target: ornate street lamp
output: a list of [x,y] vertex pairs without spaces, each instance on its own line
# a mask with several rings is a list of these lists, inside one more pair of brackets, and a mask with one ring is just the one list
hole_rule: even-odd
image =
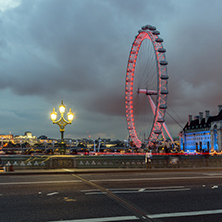
[[61,105],[59,107],[59,111],[61,116],[60,119],[56,120],[57,118],[57,111],[56,113],[55,108],[53,108],[53,112],[51,114],[51,119],[53,123],[54,124],[55,124],[59,125],[61,134],[61,153],[66,153],[64,139],[65,126],[68,124],[71,124],[74,118],[74,114],[72,112],[70,107],[70,111],[67,113],[67,117],[68,119],[67,121],[64,117],[65,109],[65,104],[64,106],[63,101],[61,101]]

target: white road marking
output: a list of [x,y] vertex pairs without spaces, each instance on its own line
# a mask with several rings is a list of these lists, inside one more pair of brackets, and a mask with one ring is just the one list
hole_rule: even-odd
[[99,192],[93,192],[85,193],[85,195],[95,195],[106,194],[108,192],[103,192],[97,191]]
[[166,186],[162,187],[150,187],[136,188],[124,188],[120,189],[122,188],[110,189],[111,190],[115,190],[113,191],[118,190],[135,190],[146,189],[144,190],[148,189],[146,190],[159,189],[181,189],[186,187],[184,186]]
[[137,191],[141,192],[146,191],[144,190],[146,189],[142,188]]
[[[147,193],[162,192],[172,192],[185,191],[189,191],[192,189],[188,188],[183,188],[185,189],[165,189],[149,190],[144,190],[143,193]],[[112,193],[117,194],[123,194],[138,193],[142,191],[140,191],[136,190],[138,191],[112,191]],[[90,192],[84,194],[86,195],[98,195],[103,194],[106,192],[101,192],[97,191],[99,192]]]
[[[210,215],[215,214],[222,214],[222,209],[219,209],[215,210],[211,210],[199,211],[183,212],[165,213],[159,214],[155,214],[145,215],[148,217],[152,219],[159,218],[179,217],[192,216]],[[126,221],[135,220],[139,220],[137,217],[133,216],[122,216],[118,217],[114,217],[96,218],[85,219],[67,220],[63,220],[63,222],[98,222],[117,221]],[[53,222],[60,222],[58,221],[50,221]]]
[[79,180],[68,180],[66,181],[44,181],[28,182],[14,182],[0,183],[0,185],[25,185],[36,184],[40,184],[55,183],[79,183],[80,181],[80,183],[83,181]]
[[[133,191],[131,190],[135,190],[137,191],[141,189],[148,190],[155,190],[159,189],[157,190],[164,189],[182,189],[186,187],[184,186],[165,186],[163,187],[152,187],[136,188],[118,188],[108,189],[111,191],[119,191],[124,190],[124,191],[128,190]],[[101,191],[98,189],[89,189],[85,190],[82,190],[80,191],[85,193],[88,192]]]
[[211,210],[199,211],[183,212],[169,213],[157,214],[147,215],[148,217],[153,218],[159,218],[176,217],[193,216],[207,215],[218,214],[222,214],[222,209],[219,209],[215,210]]
[[83,193],[88,192],[101,191],[98,189],[90,189],[88,190],[81,190],[81,192],[85,192]]
[[[114,221],[126,221],[139,219],[135,216],[118,216],[120,217],[115,217],[99,218],[85,219],[69,220],[63,220],[63,222],[99,222]],[[53,222],[60,222],[58,221],[50,221]]]
[[168,180],[185,180],[192,179],[190,180],[196,179],[200,179],[217,178],[222,178],[222,174],[221,176],[203,176],[187,177],[169,177],[153,178],[137,178],[131,179],[133,178],[125,179],[102,179],[90,180],[90,182],[118,182],[123,181],[121,182],[128,181],[151,181]]
[[[29,175],[21,175],[15,176],[17,175],[9,176],[7,177],[12,178],[24,178],[22,179],[27,178],[31,178],[29,177],[36,178],[42,178],[43,176],[42,175],[38,175],[32,174],[31,176]],[[50,177],[58,177],[58,174],[49,174],[51,175],[47,175]]]
[[212,176],[222,176],[222,173],[203,173],[203,175]]
[[52,193],[48,193],[47,196],[50,196],[59,194],[59,192],[54,192]]
[[[217,178],[222,178],[222,176],[196,176],[194,177],[164,177],[154,178],[137,178],[131,179],[133,178],[127,179],[104,179],[88,180],[91,182],[120,182],[137,181],[153,181],[170,180],[177,180],[200,179]],[[66,181],[45,181],[27,182],[12,182],[0,183],[0,187],[2,185],[18,185],[33,184],[37,184],[54,183],[68,183],[83,182],[80,180],[70,180]]]

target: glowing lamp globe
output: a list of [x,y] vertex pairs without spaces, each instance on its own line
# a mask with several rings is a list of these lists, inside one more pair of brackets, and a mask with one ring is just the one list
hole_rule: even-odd
[[51,120],[54,121],[57,119],[57,112],[55,112],[55,108],[53,108],[53,111],[50,116],[51,116]]
[[74,118],[74,115],[71,111],[71,107],[70,110],[67,115],[69,123],[70,122],[72,122]]
[[61,105],[59,107],[59,112],[62,114],[66,113],[65,112],[65,107],[63,103],[63,101],[61,101]]

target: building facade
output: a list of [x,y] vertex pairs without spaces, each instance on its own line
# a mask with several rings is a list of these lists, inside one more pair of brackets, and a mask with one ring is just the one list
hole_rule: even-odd
[[35,145],[33,144],[37,143],[37,137],[32,135],[33,134],[29,131],[28,131],[23,135],[18,135],[14,136],[14,142],[17,143],[26,143],[26,142],[30,144],[31,145]]
[[183,129],[180,133],[179,135],[180,139],[180,144],[181,150],[185,151],[186,152],[204,152],[208,151],[211,152],[215,151],[220,152],[222,151],[222,105],[218,105],[219,109],[218,115],[212,116],[210,116],[210,112],[209,111],[205,111],[205,117],[203,116],[203,112],[200,112],[198,116],[195,116],[193,120],[191,115],[189,115],[188,121]]
[[8,135],[2,134],[1,136],[0,134],[1,143],[0,147],[1,146],[2,148],[4,143],[9,143],[10,142],[14,143],[14,136],[11,134],[6,134]]

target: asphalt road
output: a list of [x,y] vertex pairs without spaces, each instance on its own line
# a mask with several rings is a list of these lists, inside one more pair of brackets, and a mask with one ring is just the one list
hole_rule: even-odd
[[161,221],[165,222],[184,221],[222,221],[222,171],[192,171],[186,172],[182,171],[168,172],[148,172],[130,173],[67,174],[35,175],[9,175],[0,177],[0,222],[21,221],[71,221],[75,222],[110,221]]

